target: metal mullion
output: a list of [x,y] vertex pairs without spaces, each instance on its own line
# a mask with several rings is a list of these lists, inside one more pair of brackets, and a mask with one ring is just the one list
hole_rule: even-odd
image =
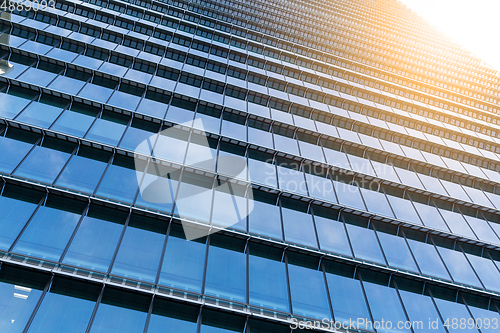
[[202,283],[201,290],[201,294],[204,299],[206,280],[206,278],[208,266],[208,261],[210,242],[211,237],[210,234],[207,236],[206,245],[205,260],[204,267]]
[[[455,248],[459,248],[458,249],[464,256],[467,262],[473,271],[478,280],[481,284],[481,286],[485,289],[487,289],[479,275],[474,267],[470,261],[462,247],[461,247],[459,243],[456,243],[456,244]],[[482,256],[481,258],[483,258]]]
[[112,269],[122,242],[125,233],[128,227],[132,212],[130,209],[129,212],[125,222],[120,236],[118,241],[116,245],[116,247],[106,273],[108,275],[111,273]]
[[424,274],[421,269],[417,260],[416,259],[415,255],[413,254],[413,250],[412,250],[405,233],[404,234],[404,230],[399,229],[400,234],[401,232],[402,237],[404,240],[414,261],[418,270],[420,274]]
[[147,333],[149,326],[150,321],[153,308],[155,298],[156,294],[153,294],[151,298],[151,300],[147,315],[145,325],[143,332],[143,333]]
[[89,201],[77,224],[65,248],[58,261],[59,266],[60,265],[64,259],[69,249],[80,227],[87,215],[90,207],[90,198]]
[[95,196],[106,174],[113,162],[114,158],[116,154],[116,150],[114,148],[113,151],[112,155],[109,159],[105,168],[97,184],[95,189],[92,194],[92,196]]
[[96,314],[101,303],[102,298],[106,287],[106,284],[103,284],[101,290],[101,291],[96,302],[92,313],[87,326],[85,333],[89,333],[95,319]]
[[30,224],[34,217],[42,206],[44,205],[47,197],[49,193],[47,191],[44,196],[39,202],[37,206],[23,227],[8,250],[9,254],[12,251]]
[[288,248],[288,246],[283,249],[282,260],[284,262],[285,268],[286,277],[288,300],[289,309],[289,313],[293,315],[293,309],[291,293],[290,281],[288,263],[288,253],[286,252]]
[[324,264],[325,263],[321,260],[325,257],[320,257],[320,262],[318,266],[318,270],[321,270],[323,276],[326,289],[328,304],[330,309],[331,321],[335,323],[335,315],[332,301],[331,297],[330,290],[326,274],[326,270]]
[[448,328],[444,325],[445,322],[440,310],[439,309],[432,293],[427,284],[424,284],[424,293],[426,289],[428,293],[431,300],[440,319],[444,329],[447,332],[449,332]]
[[430,239],[430,243],[428,243],[426,244],[432,245],[437,253],[451,280],[452,281],[455,283],[457,282],[455,280],[448,268],[445,262],[437,248],[437,247],[434,242],[434,240],[429,236],[431,235],[427,234],[427,238],[426,240]]
[[361,274],[359,271],[358,266],[357,267],[356,265],[354,274],[353,279],[356,279],[357,276],[359,281],[364,298],[366,306],[367,309],[372,323],[374,322],[374,319],[373,314],[371,309],[371,305],[369,304],[364,285]]
[[[407,311],[402,298],[398,289],[397,284],[393,279],[393,275],[390,275],[389,286],[388,286],[390,289],[390,283],[392,282],[397,295],[404,313],[406,318],[407,322],[411,322]],[[410,331],[413,332],[415,332],[411,324],[410,327]]]
[[201,329],[202,316],[203,308],[204,304],[201,304],[200,308],[199,306],[199,311],[197,321],[197,327],[196,332],[199,333]]
[[[78,144],[76,148],[74,148],[74,149],[70,156],[63,166],[54,180],[51,184],[52,185],[53,185],[58,181],[62,174],[65,170],[65,169],[76,154],[79,148],[79,146]],[[70,142],[68,141],[64,140],[67,142]]]
[[165,236],[165,238],[158,266],[157,273],[155,279],[155,285],[159,285],[159,279],[161,274],[161,270],[163,265],[165,255],[170,234],[172,222],[172,218],[170,218],[169,223]]
[[368,223],[368,228],[369,230],[371,226],[372,231],[373,230],[376,237],[377,241],[378,244],[382,254],[385,261],[386,265],[390,267],[388,260],[381,242],[378,236],[378,232],[376,229],[375,225],[372,224],[371,221],[372,218],[369,218]]
[[[37,140],[33,145],[28,152],[21,160],[13,170],[10,174],[14,174],[23,163],[37,146],[40,144],[41,144],[43,137],[44,134],[42,134],[42,137]],[[6,135],[8,131],[6,131],[5,133]],[[8,128],[6,129],[8,130]]]
[[36,314],[40,307],[46,295],[50,289],[52,285],[54,276],[53,272],[43,291],[41,296],[31,314],[27,322],[25,327],[22,332],[23,333],[27,333],[36,315]]

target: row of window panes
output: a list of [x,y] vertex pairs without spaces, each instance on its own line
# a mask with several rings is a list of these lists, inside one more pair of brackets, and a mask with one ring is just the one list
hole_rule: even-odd
[[[365,221],[349,217],[346,226],[332,218],[335,210],[318,208],[313,218],[307,206],[295,200],[285,199],[277,200],[277,196],[255,190],[250,192],[248,188],[240,185],[232,185],[230,192],[223,186],[216,186],[214,178],[185,172],[180,177],[171,173],[163,191],[156,193],[157,199],[154,204],[145,200],[145,189],[138,193],[137,176],[136,171],[125,167],[126,159],[116,157],[112,165],[83,157],[96,152],[82,149],[81,156],[74,156],[58,178],[56,185],[71,188],[76,192],[95,192],[96,196],[128,203],[135,202],[135,206],[147,208],[188,219],[221,227],[226,227],[299,245],[323,250],[444,279],[450,279],[449,271],[455,281],[481,288],[481,284],[463,256],[444,247],[438,251],[448,265],[448,271],[441,265],[438,253],[428,250],[432,245],[416,244],[412,255],[403,238],[393,235],[377,236]],[[385,197],[383,193],[368,190],[333,180],[339,202],[366,211],[365,204],[375,213],[393,217],[393,211],[402,219],[413,223],[483,241],[500,244],[497,234],[500,230],[499,224],[468,215],[463,216],[458,208],[453,211],[436,207],[432,201],[426,204],[392,196]],[[2,211],[6,212],[7,219],[3,221],[5,233],[2,249],[55,261],[59,259],[79,220],[83,208],[72,214],[53,208],[48,200],[37,210],[26,229],[25,224],[35,210],[37,204],[27,204],[4,196]],[[20,174],[36,179],[36,173],[44,177],[54,176],[50,174],[53,167],[57,172],[66,161],[65,153],[54,151],[43,156],[42,149],[51,150],[38,146],[18,170]],[[490,259],[475,258],[468,258],[472,263],[477,262],[476,272],[481,278],[486,288],[500,291],[492,281],[498,278],[496,274],[489,274],[495,267]],[[335,193],[330,181],[318,178],[319,186],[328,200],[335,201]],[[291,181],[303,181],[295,175],[284,175]],[[137,240],[133,244],[154,244]],[[101,184],[96,192],[92,189],[97,183]],[[420,266],[419,270],[412,258],[416,258]],[[315,182],[310,174],[308,184]],[[110,255],[115,252],[112,247],[108,249]],[[101,173],[106,169],[106,175],[101,179]],[[64,207],[79,207],[73,203]],[[443,246],[451,247],[442,240]],[[105,271],[106,267],[95,266]],[[8,195],[10,186],[6,186]],[[24,234],[18,236],[22,229]]]
[[[330,148],[327,141],[320,142],[319,145],[288,136],[285,130],[279,127],[273,128],[269,126],[259,129],[258,123],[253,124],[243,117],[227,113],[220,119],[220,111],[207,107],[199,106],[196,114],[192,111],[196,106],[192,103],[174,98],[165,119],[177,123],[191,122],[195,118],[201,120],[205,131],[244,141],[306,158],[368,175],[386,179],[462,200],[474,202],[494,209],[499,198],[494,194],[443,180],[384,164],[341,152]],[[29,103],[29,99],[9,94],[0,94],[0,96],[9,107],[0,109],[1,115],[7,118],[13,118],[22,122],[81,137],[134,151],[143,140],[158,133],[160,126],[133,118],[107,111],[103,112],[86,106],[76,104],[68,110],[62,111],[67,107],[57,103],[54,99],[44,95],[38,102]],[[347,131],[338,128],[340,133],[339,137],[358,143],[365,143],[404,156],[403,150],[415,159],[418,153],[421,161],[426,161],[418,150],[377,139]],[[442,157],[426,154],[428,160],[431,156],[434,165],[440,162],[442,166],[457,169],[464,173],[472,172],[474,175],[486,178],[479,168]],[[156,108],[166,109],[167,105],[144,98],[141,104],[145,110]],[[266,181],[261,176],[251,181],[263,183],[270,186],[276,186],[276,181]],[[13,158],[3,172],[10,173],[16,165]],[[332,136],[335,127],[329,126],[322,131]],[[284,189],[296,191],[285,183],[278,184]],[[305,121],[303,117],[292,116],[296,123]],[[167,154],[163,154],[164,159],[172,159]],[[58,170],[54,169],[53,176],[57,175]],[[496,173],[489,171],[490,178]],[[312,121],[312,129],[317,130]],[[143,152],[149,155],[151,151]],[[118,97],[124,99],[123,94]],[[293,122],[291,117],[288,122]],[[359,138],[363,138],[363,142]]]
[[[321,262],[317,258],[252,242],[248,244],[232,237],[216,234],[193,241],[184,240],[182,227],[174,222],[168,229],[168,224],[136,215],[127,218],[127,213],[91,206],[86,216],[82,218],[74,212],[83,205],[71,203],[69,212],[52,207],[68,207],[68,201],[49,197],[45,205],[40,207],[14,248],[14,252],[28,252],[33,256],[40,254],[50,257],[62,252],[72,234],[74,239],[64,252],[62,263],[105,272],[131,279],[136,279],[205,295],[315,319],[331,318],[330,302],[336,320],[367,318],[373,320],[407,320],[393,284],[385,274],[362,270],[356,273],[354,267],[325,260]],[[471,261],[482,279],[497,289],[498,270],[491,259],[465,254],[460,250],[438,247],[439,255],[431,241],[423,242],[378,232],[351,224],[345,224],[355,248],[373,256],[380,250],[369,249],[369,245],[378,245],[377,236],[382,246],[390,249],[390,260],[403,261],[408,265],[412,259],[408,249],[407,242],[422,267],[435,275],[448,274],[440,258],[445,261],[451,273],[466,279],[459,283],[479,282],[466,260]],[[0,300],[11,303],[13,297],[30,300],[7,308],[11,311],[3,314],[10,324],[23,325],[22,321],[28,319],[30,310],[22,306],[35,306],[44,285],[34,289],[39,279],[17,281],[14,296],[4,277],[1,283],[3,295]],[[446,303],[451,298],[456,301],[456,291],[431,286],[443,319],[468,313],[461,299],[456,303]],[[417,309],[424,303],[423,286],[406,290],[414,292],[412,301],[407,304],[402,297],[408,316],[419,316]],[[325,234],[338,246],[350,246],[341,242],[344,226],[338,221],[321,218],[323,225],[340,231]],[[14,219],[29,215],[36,205],[24,201],[4,202],[11,198],[1,197],[5,206],[14,204],[24,210],[16,210],[10,216]],[[59,326],[66,316],[60,316],[61,309],[52,304],[43,311],[51,309],[61,318],[56,321],[35,319],[32,329],[40,329],[45,323]],[[107,319],[109,326],[118,316],[99,314],[99,309],[94,322]],[[419,283],[396,278],[402,290]],[[111,325],[106,332],[123,332],[121,325]],[[82,307],[64,305],[64,309],[77,309],[82,316]],[[428,297],[426,311],[436,311]],[[72,325],[80,324],[83,330],[86,326],[71,317]],[[484,312],[492,319],[499,315],[495,312]],[[8,267],[0,271],[3,277],[10,271]],[[363,289],[358,279],[360,272],[363,280]],[[441,308],[440,303],[448,304],[449,309]],[[492,326],[487,332],[496,332]],[[440,317],[434,313],[433,321]],[[134,319],[130,324],[141,322]],[[169,237],[164,236],[169,229]],[[126,299],[135,299],[129,295]]]
[[[142,43],[142,45],[143,45],[143,44]],[[392,84],[392,83],[391,82],[391,84]]]

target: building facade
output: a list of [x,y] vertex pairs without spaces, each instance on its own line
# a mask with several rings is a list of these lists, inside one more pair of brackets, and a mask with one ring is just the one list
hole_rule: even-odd
[[[59,0],[6,4],[0,22],[0,332],[133,332],[289,332],[293,331],[412,332],[498,332],[500,304],[500,75],[395,0],[269,0],[163,0]],[[235,158],[246,162],[242,173],[229,173]],[[155,186],[160,192],[145,193]]]

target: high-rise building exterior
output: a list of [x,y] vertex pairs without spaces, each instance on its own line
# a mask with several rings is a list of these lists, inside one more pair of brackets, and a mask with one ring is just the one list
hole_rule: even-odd
[[500,75],[395,0],[129,0],[41,0],[21,3],[3,2],[0,27],[0,332],[158,333],[163,332],[275,332],[308,331],[483,333],[498,332],[500,323]]

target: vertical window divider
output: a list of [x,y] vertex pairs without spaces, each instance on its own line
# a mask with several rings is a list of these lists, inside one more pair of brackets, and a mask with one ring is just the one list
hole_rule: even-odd
[[285,266],[286,278],[287,286],[288,302],[290,314],[293,316],[293,307],[291,294],[290,281],[288,263],[287,252],[286,252],[289,246],[287,244],[286,247],[283,249],[282,260],[284,262]]
[[116,150],[117,149],[113,148],[112,156],[109,159],[104,171],[99,180],[93,193],[92,192],[92,196],[95,196],[102,182],[102,181],[108,170],[113,161],[116,154]]
[[95,319],[96,314],[101,302],[103,296],[104,290],[105,292],[106,285],[103,283],[101,290],[101,291],[96,302],[92,313],[87,326],[85,333],[89,333],[91,329],[93,323]]
[[50,289],[51,286],[53,281],[54,275],[54,273],[52,273],[49,280],[46,285],[40,297],[28,320],[25,327],[22,332],[27,333],[35,317],[37,312],[40,307],[43,300]]
[[60,265],[64,259],[70,246],[80,227],[83,221],[87,215],[90,207],[90,199],[88,199],[88,203],[81,216],[71,236],[58,261],[59,266]]
[[47,191],[44,196],[39,202],[37,206],[23,227],[12,244],[8,250],[8,252],[11,252],[14,248],[25,231],[28,227],[34,217],[37,213],[41,206],[43,206],[45,203],[48,195],[48,191]]
[[170,218],[168,224],[169,222],[165,236],[165,238],[158,266],[157,273],[155,279],[155,285],[158,285],[160,276],[161,275],[161,271],[163,264],[164,259],[167,246],[167,244],[169,237],[172,223],[172,218]]
[[329,287],[326,275],[326,272],[324,264],[323,259],[326,256],[324,255],[319,259],[318,270],[322,270],[327,296],[327,298],[329,306],[331,318],[330,318],[332,322],[335,322],[335,316],[333,308],[333,304],[331,298]]
[[151,301],[149,306],[144,328],[143,333],[147,333],[149,326],[152,312],[153,308],[153,306],[156,294],[153,294],[151,298]]
[[129,207],[129,212],[125,222],[121,233],[114,252],[107,271],[106,273],[108,277],[111,272],[120,247],[122,241],[127,228],[131,217],[132,211],[131,207],[130,209]]

